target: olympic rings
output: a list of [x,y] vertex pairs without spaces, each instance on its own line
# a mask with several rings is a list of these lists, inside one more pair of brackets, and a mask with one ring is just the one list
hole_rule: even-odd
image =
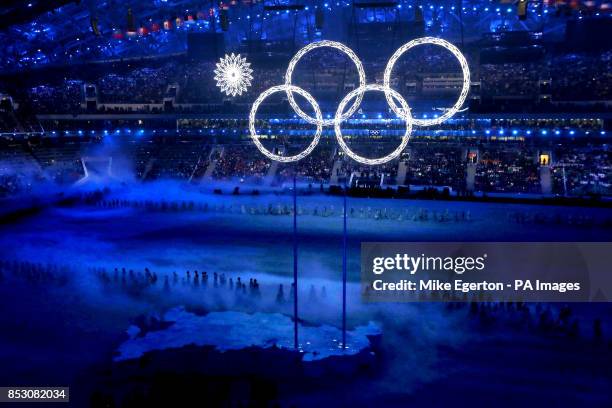
[[[352,50],[343,44],[332,41],[323,41],[312,43],[301,49],[291,60],[285,76],[285,84],[271,87],[263,92],[254,102],[249,115],[249,127],[250,135],[259,151],[272,160],[286,163],[301,160],[313,151],[320,139],[323,126],[334,125],[335,136],[341,148],[347,155],[357,162],[368,165],[376,165],[385,163],[398,157],[407,145],[412,131],[413,126],[429,126],[442,123],[457,113],[465,101],[469,90],[470,78],[470,72],[466,59],[454,45],[442,39],[431,37],[424,37],[409,42],[400,47],[391,57],[385,69],[382,85],[376,84],[366,84],[365,73],[361,62]],[[392,70],[396,62],[405,52],[414,47],[423,44],[432,44],[441,46],[451,52],[459,61],[463,76],[463,86],[457,102],[441,116],[430,120],[413,118],[408,104],[401,95],[390,87],[390,79]],[[317,102],[307,91],[291,84],[293,70],[303,55],[312,50],[320,47],[330,47],[345,53],[353,62],[357,68],[359,76],[359,87],[345,96],[340,103],[336,112],[334,119],[323,120],[321,111]],[[391,110],[406,122],[406,131],[398,148],[386,156],[372,159],[360,156],[353,152],[344,141],[341,129],[341,123],[352,116],[360,106],[364,95],[368,91],[379,91],[384,93]],[[255,129],[255,117],[258,108],[265,98],[274,93],[282,91],[286,92],[289,103],[297,115],[308,123],[315,124],[317,128],[313,140],[307,148],[299,154],[291,156],[283,156],[274,154],[265,148],[261,143]],[[295,101],[293,92],[300,94],[313,106],[315,113],[315,119],[302,111]],[[345,112],[345,108],[352,99],[356,99],[349,109]],[[397,100],[401,106],[397,106]]]
[[[365,71],[361,62],[355,53],[348,47],[341,43],[333,41],[324,40],[309,44],[298,51],[295,56],[291,59],[285,75],[285,85],[291,85],[293,72],[300,59],[307,53],[318,48],[328,47],[336,49],[346,54],[356,66],[359,77],[359,86],[361,87],[366,85]],[[296,113],[305,121],[312,124],[317,124],[317,121],[303,112],[295,101],[292,92],[287,91],[287,95],[289,103]],[[342,116],[342,120],[346,120],[356,112],[362,101],[363,95],[359,95],[349,110]],[[322,126],[330,126],[334,124],[334,119],[322,120]]]
[[[402,96],[396,91],[378,84],[368,84],[351,91],[340,103],[335,117],[334,128],[337,141],[346,154],[354,160],[360,163],[368,165],[376,165],[385,163],[398,157],[407,145],[411,134],[413,121],[408,104]],[[402,116],[406,123],[406,131],[399,146],[394,151],[387,155],[380,158],[371,159],[358,155],[351,150],[345,142],[342,135],[340,126],[341,122],[342,113],[347,103],[356,96],[362,96],[367,91],[379,91],[390,94],[399,101],[403,110],[406,114]]]
[[[249,117],[249,125],[250,135],[259,151],[272,160],[286,163],[294,161],[298,161],[310,154],[318,143],[322,132],[322,126],[321,122],[322,116],[319,106],[315,99],[306,91],[301,88],[295,86],[283,84],[283,85],[274,86],[266,90],[256,99],[251,109]],[[305,150],[298,154],[293,156],[283,156],[277,155],[271,152],[264,147],[259,140],[255,128],[255,117],[258,108],[265,98],[274,93],[284,91],[296,92],[302,96],[313,106],[317,120],[316,124],[317,128],[312,142]]]
[[[423,37],[409,42],[400,47],[391,57],[385,69],[383,80],[383,85],[390,90],[390,80],[391,72],[397,60],[408,50],[416,46],[424,44],[431,44],[438,45],[450,51],[459,61],[463,75],[463,86],[459,97],[456,103],[440,117],[432,119],[414,119],[415,126],[430,126],[439,124],[445,121],[457,113],[465,101],[469,90],[470,82],[470,71],[466,60],[458,48],[445,40],[433,37]],[[386,91],[386,98],[389,105],[393,112],[402,117],[403,113]]]

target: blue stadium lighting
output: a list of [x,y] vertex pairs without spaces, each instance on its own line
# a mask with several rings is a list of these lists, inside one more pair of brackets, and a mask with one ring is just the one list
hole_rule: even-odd
[[108,133],[108,130],[104,130],[103,134],[104,133],[106,135],[108,135],[109,131]]
[[512,8],[508,8],[506,11],[509,13],[512,12]]
[[606,132],[602,130],[600,133],[601,135],[605,135],[606,133]]
[[491,131],[488,129],[484,132],[488,135],[489,135]]
[[502,129],[499,130],[499,135],[503,135],[504,134],[504,130]]
[[476,134],[476,131],[474,130],[470,131],[473,133],[471,134]]
[[541,133],[543,135],[547,135],[547,130],[542,130]]
[[575,133],[574,129],[573,131],[572,129],[569,133],[570,135],[574,135]]
[[527,130],[526,133],[527,135],[531,135],[532,131],[531,133],[531,130]]
[[517,130],[513,130],[512,133],[513,135],[517,135],[518,133],[518,131]]
[[560,131],[558,130],[556,130],[555,133],[555,135],[560,135]]
[[78,134],[81,135],[83,135],[83,131],[82,130],[78,130]]

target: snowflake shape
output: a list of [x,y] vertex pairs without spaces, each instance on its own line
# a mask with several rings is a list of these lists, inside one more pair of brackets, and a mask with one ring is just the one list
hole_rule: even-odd
[[251,85],[253,71],[250,67],[251,64],[247,62],[246,58],[242,58],[240,54],[236,55],[233,54],[229,55],[225,54],[225,58],[220,58],[220,62],[216,64],[215,75],[214,79],[217,81],[217,85],[226,95],[230,96],[242,95]]

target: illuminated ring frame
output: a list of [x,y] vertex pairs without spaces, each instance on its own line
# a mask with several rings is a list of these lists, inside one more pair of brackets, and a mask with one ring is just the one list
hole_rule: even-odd
[[[318,143],[322,132],[322,115],[318,104],[311,94],[301,88],[291,85],[284,84],[272,87],[264,91],[254,102],[249,115],[249,125],[250,135],[259,151],[267,157],[275,161],[287,163],[301,160],[312,152]],[[287,94],[291,94],[295,92],[302,96],[313,106],[317,120],[314,124],[316,124],[317,128],[312,142],[305,150],[294,156],[282,156],[274,154],[265,148],[261,143],[255,129],[255,117],[258,108],[265,98],[276,92],[287,92]]]
[[[359,86],[362,87],[366,85],[366,78],[364,69],[362,63],[354,52],[348,47],[341,43],[334,41],[323,40],[318,42],[311,43],[299,50],[290,62],[285,75],[285,85],[292,85],[292,75],[296,65],[305,54],[315,49],[319,48],[328,47],[336,49],[347,55],[355,65],[357,69],[359,77]],[[307,122],[313,124],[326,126],[330,126],[335,123],[335,119],[314,119],[302,111],[296,102],[291,91],[287,91],[288,100],[291,106],[300,117]],[[348,119],[351,115],[355,113],[359,107],[364,94],[360,94],[346,114],[342,115],[342,120]]]
[[[403,97],[396,91],[379,84],[369,84],[358,88],[350,92],[340,103],[334,119],[334,127],[336,138],[340,146],[345,153],[354,160],[360,163],[368,165],[377,165],[386,163],[398,157],[408,144],[412,129],[413,120],[409,106]],[[342,114],[349,101],[355,97],[363,97],[363,94],[368,91],[377,91],[384,92],[386,96],[391,95],[389,96],[398,100],[405,114],[399,115],[406,123],[406,131],[399,146],[392,152],[388,155],[380,158],[372,159],[360,156],[353,152],[344,141],[340,126],[342,121]]]
[[[456,114],[463,104],[469,91],[470,81],[470,73],[467,61],[459,49],[452,44],[445,40],[433,37],[423,37],[409,42],[400,47],[391,57],[385,69],[383,80],[384,87],[390,91],[390,78],[393,67],[399,58],[408,50],[419,45],[426,44],[438,45],[448,50],[456,57],[460,64],[463,75],[463,86],[459,97],[456,103],[440,117],[432,119],[412,119],[415,126],[430,126],[440,124]],[[390,92],[386,91],[386,98],[389,105],[393,112],[401,117],[404,115],[400,108],[396,105],[391,96]]]

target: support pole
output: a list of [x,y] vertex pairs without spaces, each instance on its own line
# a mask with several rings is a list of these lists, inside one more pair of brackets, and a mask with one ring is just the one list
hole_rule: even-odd
[[347,186],[345,181],[343,197],[343,251],[342,274],[342,345],[344,351],[346,348],[346,297],[347,275]]
[[297,249],[297,200],[296,177],[297,169],[294,169],[293,182],[293,286],[294,294],[293,292],[294,304],[294,347],[296,351],[298,348],[298,263],[297,258],[298,254]]

